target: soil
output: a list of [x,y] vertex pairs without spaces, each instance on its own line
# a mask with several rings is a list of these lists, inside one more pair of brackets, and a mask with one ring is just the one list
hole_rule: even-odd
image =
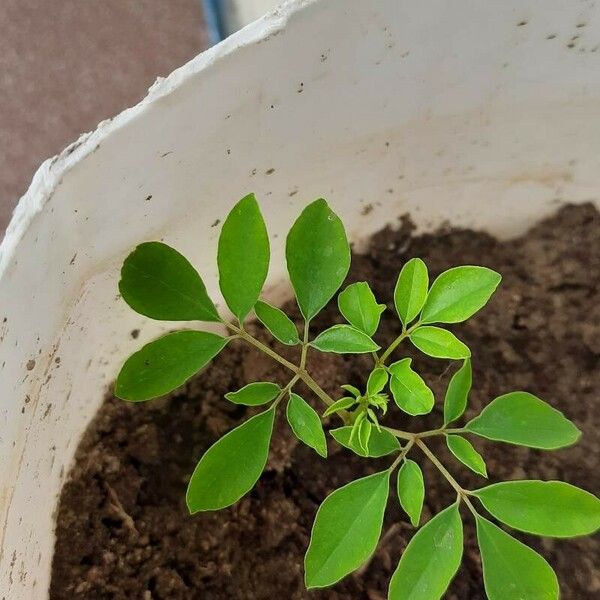
[[[330,443],[331,458],[326,461],[293,439],[280,413],[267,469],[254,490],[233,507],[219,512],[188,516],[184,503],[185,487],[197,460],[217,438],[256,411],[228,404],[223,393],[255,380],[287,381],[288,374],[251,348],[233,344],[210,367],[171,397],[133,406],[109,396],[85,435],[60,501],[50,599],[279,599],[384,599],[391,574],[414,531],[391,492],[382,540],[370,565],[330,589],[308,593],[303,586],[303,558],[317,507],[328,493],[351,480],[385,468],[390,459],[364,460]],[[600,425],[600,215],[592,205],[567,206],[520,238],[502,243],[484,233],[451,229],[415,236],[407,218],[395,230],[387,229],[374,236],[365,255],[355,255],[349,281],[370,280],[378,299],[391,299],[397,270],[411,256],[423,257],[434,275],[454,264],[483,264],[503,273],[503,285],[480,315],[453,329],[473,349],[474,382],[467,417],[475,416],[492,398],[514,389],[530,390],[563,411],[585,433],[579,445],[553,453],[473,440],[485,456],[491,481],[526,478],[559,479],[599,492]],[[586,600],[600,597],[600,536],[556,541],[517,535],[542,553],[556,569],[564,599]],[[341,383],[361,385],[370,365],[370,357],[311,354],[312,374],[330,394],[338,396]],[[445,598],[456,600],[484,599],[481,570],[471,518],[465,513],[465,551],[463,563]],[[424,468],[427,490],[424,520],[454,501],[454,492],[417,450],[414,455]],[[455,366],[445,361],[427,359],[403,345],[402,351],[414,357],[414,365],[441,399]],[[430,441],[465,487],[481,487],[484,481],[451,458],[440,441]],[[412,420],[396,412],[390,422],[406,429],[430,429],[442,423],[440,400],[431,415]],[[398,334],[399,326],[390,303],[377,338],[383,346]],[[314,321],[315,332],[339,320],[338,309],[332,304]],[[306,389],[298,388],[306,399],[315,400]],[[297,350],[277,347],[289,357]]]

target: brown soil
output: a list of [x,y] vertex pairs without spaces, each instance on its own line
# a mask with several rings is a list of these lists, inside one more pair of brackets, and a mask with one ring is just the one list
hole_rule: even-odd
[[[327,462],[293,439],[280,413],[267,469],[254,490],[231,509],[189,517],[184,506],[185,486],[198,458],[217,438],[251,413],[224,400],[223,394],[250,381],[272,379],[284,384],[287,374],[251,349],[241,345],[231,347],[197,378],[169,398],[136,406],[108,398],[80,444],[77,461],[61,497],[50,595],[52,600],[73,599],[301,599],[383,599],[393,570],[413,531],[391,492],[382,540],[371,565],[333,588],[308,594],[303,587],[303,558],[316,509],[328,492],[353,479],[381,469],[390,460],[366,461],[330,444],[331,457]],[[434,274],[455,264],[483,264],[501,272],[505,280],[491,302],[476,318],[454,329],[474,350],[474,387],[467,416],[473,416],[493,398],[509,390],[522,389],[538,394],[566,413],[585,433],[576,447],[556,452],[543,452],[474,440],[486,458],[491,481],[524,478],[562,479],[598,493],[600,411],[597,397],[600,378],[600,215],[591,205],[564,208],[519,239],[502,243],[483,233],[455,229],[414,237],[406,220],[398,231],[386,230],[374,236],[367,254],[354,257],[350,280],[369,280],[379,299],[390,299],[396,274],[403,262],[414,255],[424,258]],[[563,598],[581,600],[600,597],[600,539],[553,540],[519,536],[544,554],[558,572]],[[369,365],[369,357],[313,355],[311,365],[315,377],[330,394],[338,395],[340,383],[362,384]],[[469,514],[465,514],[466,544],[463,564],[446,597],[463,600],[484,599],[479,558]],[[424,468],[427,490],[425,520],[454,500],[451,488],[416,451],[415,455]],[[450,364],[415,355],[415,365],[441,398],[452,371]],[[466,487],[480,487],[483,481],[450,458],[439,442],[431,442]],[[418,423],[396,413],[396,424],[405,428],[433,428],[440,424],[440,401],[433,412]],[[383,346],[399,332],[392,310],[387,310],[378,337]],[[315,321],[315,331],[340,319],[333,305]]]

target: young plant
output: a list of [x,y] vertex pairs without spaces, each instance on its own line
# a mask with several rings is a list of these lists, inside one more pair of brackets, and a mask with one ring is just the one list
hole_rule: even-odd
[[[247,195],[233,208],[223,225],[218,244],[219,286],[234,320],[218,314],[200,276],[181,254],[161,242],[142,243],[125,259],[119,289],[125,301],[138,313],[157,320],[218,322],[230,333],[227,337],[199,330],[183,330],[168,334],[144,346],[126,361],[117,378],[115,394],[126,401],[140,402],[166,394],[184,383],[236,338],[252,345],[288,369],[291,377],[284,387],[272,382],[253,382],[224,396],[231,403],[266,408],[223,436],[201,457],[189,482],[186,499],[190,513],[221,509],[232,505],[252,489],[266,465],[274,422],[281,403],[286,403],[286,416],[293,434],[321,457],[327,458],[327,441],[321,418],[337,418],[341,425],[328,432],[337,443],[365,459],[390,456],[389,468],[349,483],[329,494],[318,510],[305,560],[305,583],[308,588],[331,586],[366,563],[375,551],[380,536],[393,475],[397,499],[415,528],[420,526],[425,490],[420,466],[407,456],[416,448],[431,462],[456,492],[456,501],[424,524],[408,544],[390,581],[389,600],[436,600],[441,598],[460,566],[463,550],[463,527],[460,507],[465,505],[476,524],[486,592],[490,600],[550,600],[560,597],[556,575],[545,559],[484,516],[482,508],[500,523],[522,532],[560,538],[590,534],[600,527],[600,502],[594,495],[563,482],[526,480],[495,483],[472,490],[465,489],[432,452],[426,439],[441,436],[456,459],[480,476],[487,477],[486,462],[465,435],[545,450],[553,450],[575,444],[581,432],[557,410],[530,393],[519,391],[496,397],[479,415],[460,427],[454,424],[465,412],[472,381],[470,349],[443,325],[465,322],[487,303],[501,280],[500,274],[480,266],[459,266],[441,273],[430,286],[427,267],[418,257],[408,261],[400,271],[394,291],[394,304],[402,326],[400,335],[384,350],[374,339],[385,304],[379,304],[366,282],[351,283],[338,296],[338,308],[347,323],[333,326],[311,337],[310,323],[340,289],[350,267],[350,250],[342,222],[322,198],[307,206],[293,225],[286,240],[287,271],[304,321],[301,335],[287,314],[259,298],[269,267],[270,248],[266,228],[254,195]],[[432,412],[435,395],[407,358],[391,359],[400,344],[406,340],[430,357],[460,361],[445,394],[442,425],[436,429],[414,434],[384,425],[390,406],[414,417]],[[362,389],[345,384],[339,398],[331,398],[307,371],[307,352],[370,353],[374,363]],[[291,362],[251,335],[243,325],[252,313],[280,343],[298,347],[298,361]],[[326,409],[321,416],[293,389],[302,380]]]

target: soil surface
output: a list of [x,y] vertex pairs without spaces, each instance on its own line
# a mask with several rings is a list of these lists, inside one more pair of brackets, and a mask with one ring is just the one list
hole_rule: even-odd
[[[75,465],[61,495],[50,599],[97,599],[349,599],[384,600],[388,582],[402,552],[414,532],[391,491],[382,540],[371,563],[333,588],[309,593],[303,588],[303,559],[316,509],[329,492],[353,479],[384,469],[391,459],[363,460],[329,442],[331,457],[326,461],[293,439],[281,410],[266,471],[254,490],[233,507],[219,512],[188,516],[184,502],[186,484],[200,455],[220,436],[256,411],[229,404],[222,395],[253,380],[272,380],[286,384],[288,375],[260,353],[234,343],[198,377],[169,398],[135,405],[108,398],[82,440]],[[410,223],[404,218],[398,230],[387,229],[374,236],[365,255],[355,255],[349,281],[369,280],[379,300],[391,300],[396,276],[403,263],[412,256],[423,257],[434,276],[451,265],[478,264],[497,269],[505,279],[489,305],[468,322],[452,328],[473,350],[474,382],[466,418],[474,416],[494,397],[511,390],[528,390],[544,398],[571,418],[585,434],[577,446],[552,453],[472,439],[486,459],[491,481],[531,478],[564,480],[599,493],[600,431],[600,214],[590,205],[565,207],[521,238],[501,243],[487,234],[461,230],[444,230],[414,237]],[[557,570],[563,599],[583,600],[600,598],[600,538],[557,540],[518,536],[543,554]],[[342,382],[362,386],[371,363],[368,356],[313,355],[309,364],[314,376],[331,395],[339,396]],[[466,527],[464,563],[445,597],[454,600],[484,599],[480,563],[471,518],[462,511]],[[423,465],[427,489],[423,520],[453,502],[455,494],[417,449],[410,455]],[[403,345],[400,350],[414,357],[414,365],[441,399],[455,364],[425,358]],[[390,423],[406,429],[421,430],[440,426],[442,405],[441,400],[427,417],[412,420],[392,410]],[[464,487],[481,487],[485,482],[448,456],[441,439],[430,442]],[[398,334],[399,325],[389,301],[377,339],[383,347]],[[341,320],[333,304],[314,321],[315,332]],[[281,352],[293,357],[296,350],[278,347]],[[314,403],[307,389],[296,389]]]

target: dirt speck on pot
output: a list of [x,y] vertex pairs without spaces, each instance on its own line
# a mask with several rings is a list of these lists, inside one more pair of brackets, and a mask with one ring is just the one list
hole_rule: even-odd
[[[134,405],[108,397],[78,448],[76,463],[63,490],[58,514],[56,550],[52,570],[50,599],[249,599],[384,599],[391,574],[414,531],[391,491],[382,540],[370,565],[330,589],[306,593],[303,584],[303,558],[317,506],[336,487],[387,466],[386,459],[365,461],[330,443],[332,458],[326,462],[286,432],[285,418],[279,417],[267,469],[255,489],[236,505],[220,512],[188,516],[184,501],[187,482],[199,457],[215,440],[253,412],[225,401],[224,393],[255,380],[288,381],[279,367],[250,348],[233,346],[183,389],[165,399]],[[479,315],[454,329],[475,352],[473,387],[467,417],[473,416],[494,397],[515,389],[530,390],[564,412],[584,433],[579,445],[553,453],[473,440],[486,459],[491,481],[525,478],[561,479],[598,493],[600,450],[600,406],[596,398],[600,385],[600,213],[590,204],[565,207],[519,239],[500,242],[484,233],[445,228],[434,234],[415,236],[409,221],[403,220],[399,231],[385,230],[374,236],[365,255],[355,255],[349,281],[370,280],[378,300],[390,302],[397,272],[406,260],[417,255],[426,261],[434,275],[457,264],[482,264],[501,272],[504,279],[495,297]],[[582,600],[597,599],[600,586],[600,539],[553,540],[517,535],[542,553],[557,570],[563,598]],[[341,383],[363,384],[361,374],[367,372],[368,356],[312,355],[310,369],[327,392],[338,395]],[[483,600],[480,559],[470,518],[465,512],[465,560],[445,598],[451,600]],[[438,360],[430,360],[404,346],[401,351],[410,356],[438,398],[436,410],[422,419],[423,429],[439,426],[444,390],[455,367]],[[426,488],[424,520],[454,501],[454,493],[427,461],[414,454],[424,469]],[[480,488],[485,482],[453,460],[438,441],[440,454],[464,487]],[[387,345],[397,334],[400,326],[391,309],[384,313],[380,342]],[[340,320],[334,304],[315,319],[315,332]],[[393,410],[396,426],[411,427],[411,421]],[[308,389],[297,388],[300,394],[312,402]],[[277,347],[289,357],[294,349]]]

